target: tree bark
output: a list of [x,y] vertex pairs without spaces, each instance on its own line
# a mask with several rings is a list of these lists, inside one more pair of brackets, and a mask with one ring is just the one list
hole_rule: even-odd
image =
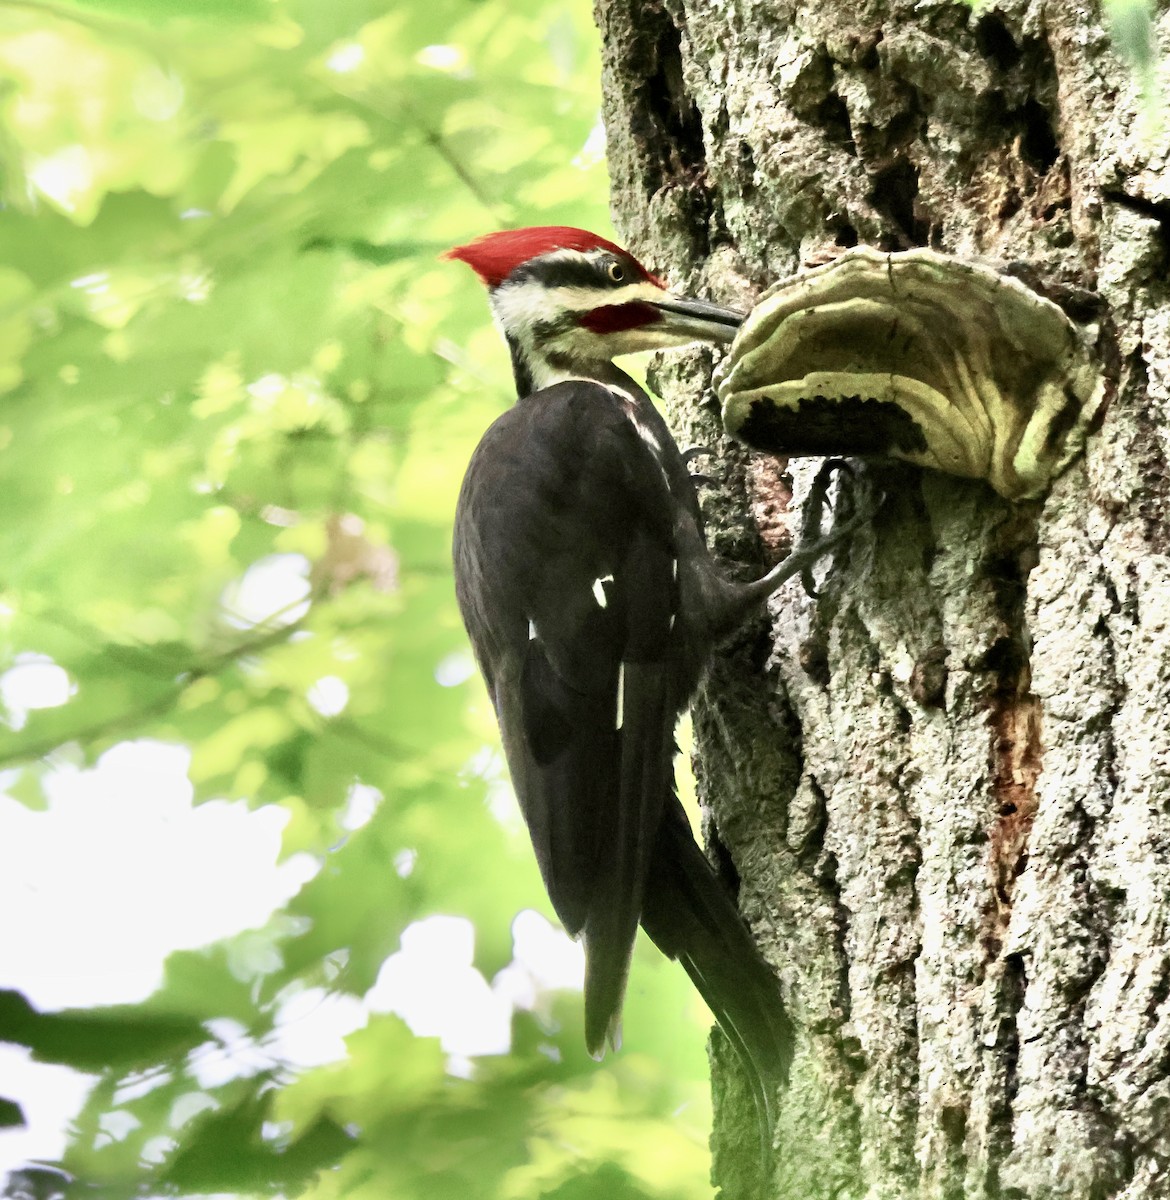
[[[1100,13],[1061,0],[982,7],[902,0],[799,6],[780,0],[597,0],[615,220],[630,247],[679,283],[747,308],[767,285],[808,261],[858,241],[891,250],[921,245],[1011,269],[1095,332],[1112,399],[1102,427],[1043,502],[1011,505],[984,485],[889,463],[867,468],[891,496],[878,521],[837,558],[816,602],[791,587],[773,601],[769,617],[720,652],[695,706],[696,764],[713,858],[739,888],[740,906],[779,977],[800,1037],[769,1179],[754,1178],[751,1104],[727,1045],[713,1040],[715,1178],[727,1197],[1159,1198],[1170,1194],[1170,469],[1170,138],[1113,50]],[[729,558],[755,562],[782,554],[815,464],[750,455],[720,437],[707,351],[659,366],[652,380],[669,405],[680,442],[719,445],[721,480],[703,495],[713,546]],[[1170,15],[1163,0],[1153,28],[1163,55],[1170,53]]]

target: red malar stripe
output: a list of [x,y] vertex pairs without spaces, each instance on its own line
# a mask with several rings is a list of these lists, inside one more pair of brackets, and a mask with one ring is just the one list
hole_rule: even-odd
[[604,334],[620,332],[652,324],[662,320],[662,313],[651,304],[641,301],[633,301],[628,303],[598,307],[581,315],[578,322],[583,327],[595,333]]

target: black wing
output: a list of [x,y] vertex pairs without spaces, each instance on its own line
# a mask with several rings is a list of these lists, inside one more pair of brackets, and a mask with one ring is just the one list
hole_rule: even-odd
[[457,509],[454,546],[457,592],[464,620],[494,703],[513,780],[552,903],[568,931],[583,935],[587,958],[585,996],[587,1045],[595,1055],[615,1038],[647,874],[672,776],[672,728],[684,702],[672,662],[671,639],[678,597],[676,527],[695,518],[693,492],[677,450],[653,408],[640,428],[631,418],[631,401],[597,384],[574,380],[522,399],[488,429],[469,466]]

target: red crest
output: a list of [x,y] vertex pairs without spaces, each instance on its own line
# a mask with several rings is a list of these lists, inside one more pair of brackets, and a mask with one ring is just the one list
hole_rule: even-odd
[[515,268],[539,256],[562,249],[582,252],[597,249],[605,250],[617,256],[632,269],[633,275],[661,287],[665,286],[627,252],[610,241],[587,231],[571,227],[543,226],[490,233],[467,244],[453,248],[444,254],[444,258],[460,260],[468,264],[490,289],[499,286]]

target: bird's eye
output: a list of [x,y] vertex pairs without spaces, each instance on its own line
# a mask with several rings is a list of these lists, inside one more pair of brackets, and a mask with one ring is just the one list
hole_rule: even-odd
[[620,283],[626,278],[626,272],[624,267],[619,261],[611,261],[607,268],[607,274],[609,279],[615,283]]

